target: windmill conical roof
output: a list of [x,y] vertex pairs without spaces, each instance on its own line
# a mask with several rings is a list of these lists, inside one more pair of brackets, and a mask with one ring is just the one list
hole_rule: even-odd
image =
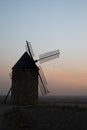
[[31,58],[27,52],[25,52],[22,56],[13,67],[12,69],[28,69],[26,68],[31,69],[37,69],[38,71],[38,68],[35,63],[33,59]]

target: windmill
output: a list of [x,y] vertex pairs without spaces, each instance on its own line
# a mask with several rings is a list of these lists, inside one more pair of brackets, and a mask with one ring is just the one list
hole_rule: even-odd
[[59,49],[54,51],[48,52],[41,55],[39,55],[39,59],[35,60],[33,59],[34,55],[32,47],[30,43],[31,42],[26,41],[26,46],[27,50],[18,61],[13,67],[12,70],[12,75],[11,73],[12,77],[11,76],[12,80],[12,85],[4,101],[5,102],[6,102],[10,92],[11,92],[11,102],[14,104],[20,105],[35,104],[38,102],[38,87],[40,88],[42,95],[47,95],[45,94],[49,93],[47,86],[47,82],[44,74],[42,70],[41,66],[37,66],[37,64],[35,63],[39,62],[41,64],[50,60],[52,60],[59,57],[60,51],[59,53]]

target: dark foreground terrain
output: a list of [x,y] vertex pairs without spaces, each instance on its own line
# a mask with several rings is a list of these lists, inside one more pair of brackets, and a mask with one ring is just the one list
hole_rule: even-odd
[[87,108],[79,106],[65,105],[49,105],[45,104],[47,105],[40,105],[33,107],[34,106],[17,107],[19,106],[4,105],[0,106],[0,130],[87,130]]

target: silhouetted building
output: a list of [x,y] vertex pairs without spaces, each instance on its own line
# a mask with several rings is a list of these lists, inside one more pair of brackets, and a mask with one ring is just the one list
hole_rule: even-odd
[[11,102],[14,104],[21,105],[36,104],[38,100],[38,72],[39,68],[36,65],[33,59],[31,58],[30,57],[28,53],[26,51],[23,55],[13,67],[12,70],[12,81],[11,96]]

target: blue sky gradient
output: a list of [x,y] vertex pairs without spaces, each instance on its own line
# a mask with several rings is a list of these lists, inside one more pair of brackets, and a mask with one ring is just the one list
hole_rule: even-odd
[[[42,67],[47,78],[48,82],[48,87],[51,92],[49,93],[52,95],[58,94],[63,95],[74,95],[72,94],[79,95],[86,95],[87,93],[87,80],[86,82],[87,74],[87,1],[85,0],[72,0],[74,1],[68,0],[31,0],[14,0],[16,1],[10,0],[0,0],[0,84],[1,92],[0,94],[5,93],[6,93],[11,84],[11,81],[9,77],[9,73],[10,73],[12,67],[24,52],[25,50],[25,42],[26,40],[30,41],[34,50],[36,57],[34,58],[37,58],[39,54],[59,48],[61,53],[59,59],[43,64]],[[58,77],[58,79],[54,78],[52,78],[53,76],[54,74],[54,77]],[[71,79],[68,78],[71,76]]]

